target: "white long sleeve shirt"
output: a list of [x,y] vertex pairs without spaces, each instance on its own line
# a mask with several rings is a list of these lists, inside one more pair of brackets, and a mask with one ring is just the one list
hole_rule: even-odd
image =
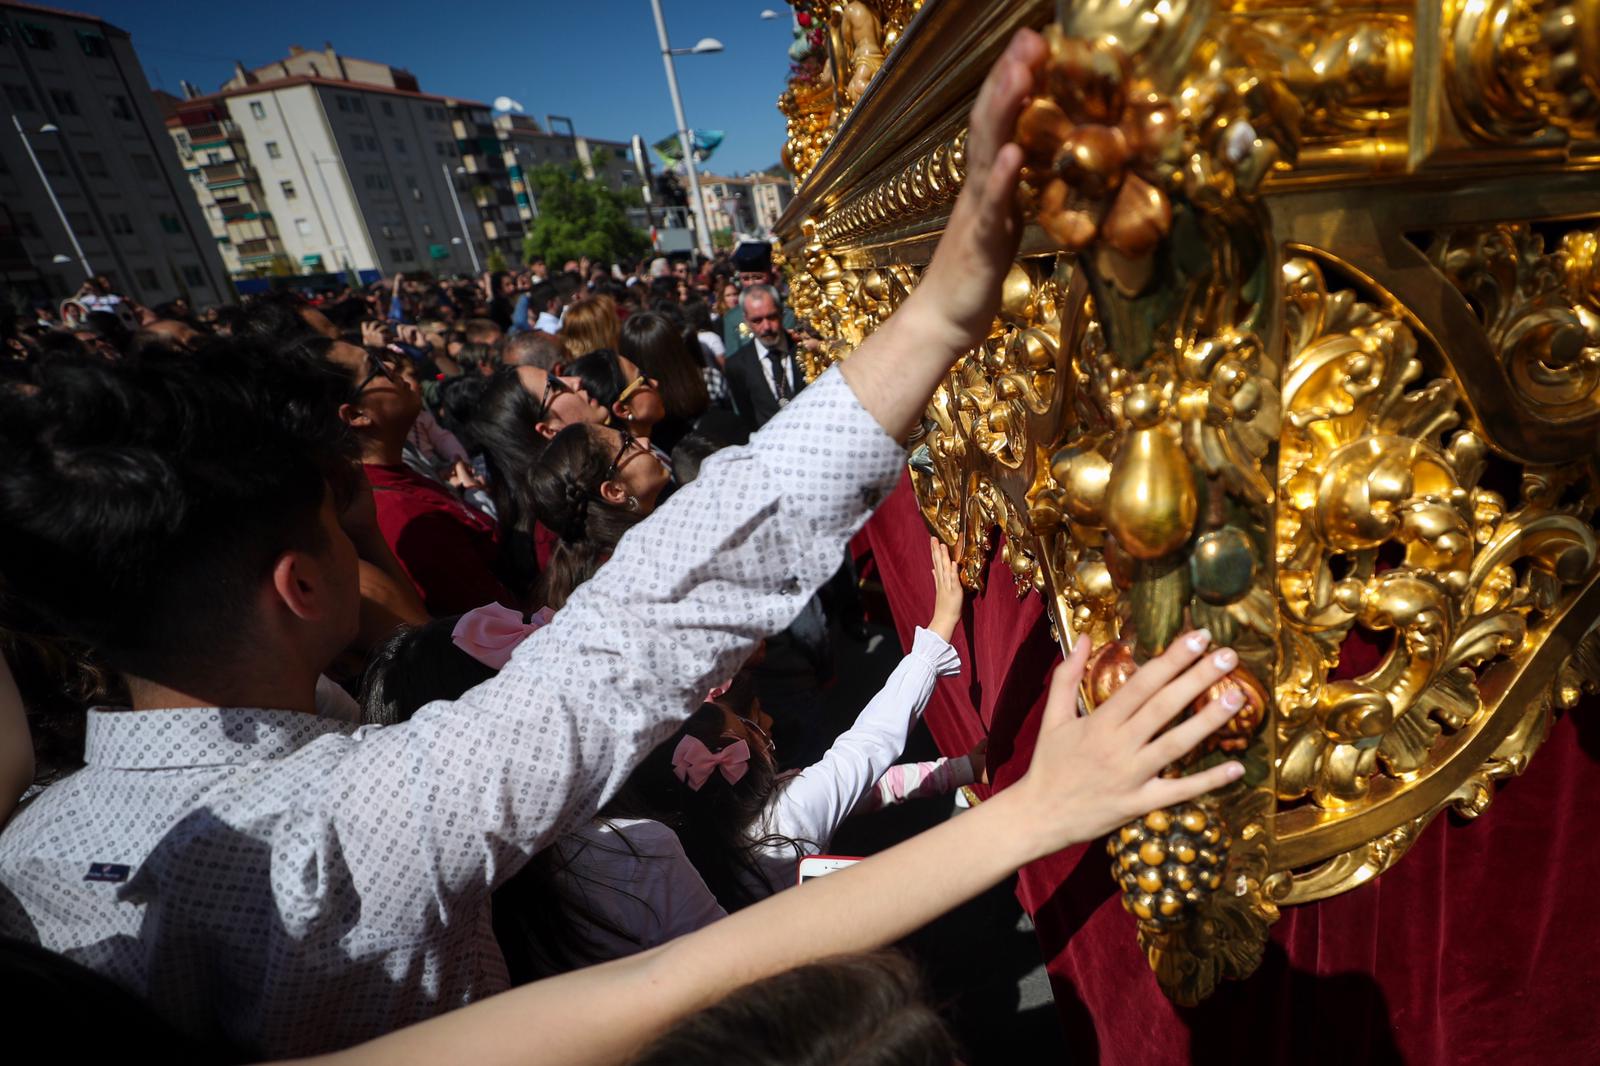
[[429,704],[404,725],[360,727],[308,714],[251,707],[89,712],[84,769],[50,788],[0,834],[0,933],[40,943],[121,982],[190,1035],[225,1038],[261,1057],[281,1058],[346,1046],[496,993],[508,984],[489,921],[489,895],[540,848],[591,820],[636,764],[750,654],[759,638],[783,628],[835,569],[844,544],[896,481],[905,457],[834,370],[821,378],[745,446],[708,458],[702,475],[624,537],[614,555],[551,622],[518,648],[503,672],[454,701]]
[[[901,756],[911,731],[925,709],[939,677],[959,674],[960,658],[952,646],[931,631],[917,627],[912,648],[850,728],[837,739],[823,758],[782,783],[762,823],[760,832],[800,841],[806,854],[816,854],[827,847],[837,829]],[[771,887],[779,889],[795,884],[798,858],[792,846],[766,848],[758,857]]]

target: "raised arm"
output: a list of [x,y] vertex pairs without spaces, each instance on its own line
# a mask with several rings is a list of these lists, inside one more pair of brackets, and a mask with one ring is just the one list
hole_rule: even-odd
[[1238,779],[1243,767],[1230,762],[1188,777],[1164,779],[1158,773],[1225,722],[1235,710],[1219,702],[1162,733],[1186,705],[1237,664],[1229,650],[1206,655],[1204,633],[1180,641],[1143,667],[1090,717],[1076,716],[1076,691],[1089,651],[1084,639],[1054,676],[1030,770],[1017,784],[978,807],[887,851],[795,891],[784,892],[650,952],[527,986],[318,1061],[324,1066],[469,1060],[480,1066],[523,1064],[602,1064],[622,1062],[676,1021],[746,983],[831,955],[869,950],[890,943],[992,886],[1020,866],[1077,842],[1088,841],[1149,810],[1180,803]]

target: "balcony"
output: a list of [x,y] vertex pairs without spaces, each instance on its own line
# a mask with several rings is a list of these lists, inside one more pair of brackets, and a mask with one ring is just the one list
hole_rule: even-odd
[[260,211],[257,205],[248,201],[227,201],[219,204],[221,218],[225,222],[230,222],[254,219],[260,217],[270,217],[270,215]]
[[241,184],[253,177],[253,172],[248,164],[237,161],[201,167],[206,186],[213,189]]
[[240,258],[244,260],[259,258],[267,258],[282,252],[282,248],[275,239],[258,239],[236,243],[235,249]]
[[189,128],[187,131],[191,145],[195,148],[209,147],[227,143],[238,133],[235,125],[232,121],[215,122]]

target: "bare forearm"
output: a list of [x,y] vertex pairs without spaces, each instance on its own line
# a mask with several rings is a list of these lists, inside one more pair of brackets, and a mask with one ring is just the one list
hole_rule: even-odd
[[35,758],[23,703],[9,666],[0,654],[0,825],[4,825],[21,797],[33,780],[35,771]]
[[849,869],[773,897],[654,950],[530,985],[354,1049],[315,1060],[323,1066],[472,1060],[478,1066],[521,1064],[598,1064],[623,1062],[680,1018],[714,1002],[744,984],[823,957],[872,949],[897,940],[998,882],[1038,854],[1043,836],[1024,830],[1026,821],[1004,795]]

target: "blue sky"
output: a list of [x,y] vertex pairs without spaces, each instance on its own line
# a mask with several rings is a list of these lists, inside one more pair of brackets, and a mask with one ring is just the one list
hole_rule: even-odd
[[[230,76],[235,58],[250,67],[283,57],[292,43],[318,50],[329,40],[343,53],[410,69],[426,92],[491,101],[502,94],[516,100],[542,124],[547,114],[571,116],[580,134],[624,141],[637,131],[650,143],[670,134],[675,126],[649,0],[575,0],[571,2],[482,0],[228,0],[61,0],[60,6],[97,15],[129,31],[151,85],[177,94],[180,78],[211,92]],[[726,46],[721,54],[679,57],[676,63],[687,119],[694,128],[724,130],[728,137],[704,169],[732,174],[764,168],[778,161],[785,125],[774,104],[787,76],[791,12],[783,0],[662,0],[672,47],[686,47],[709,35]],[[778,10],[783,19],[761,20],[764,9]]]

